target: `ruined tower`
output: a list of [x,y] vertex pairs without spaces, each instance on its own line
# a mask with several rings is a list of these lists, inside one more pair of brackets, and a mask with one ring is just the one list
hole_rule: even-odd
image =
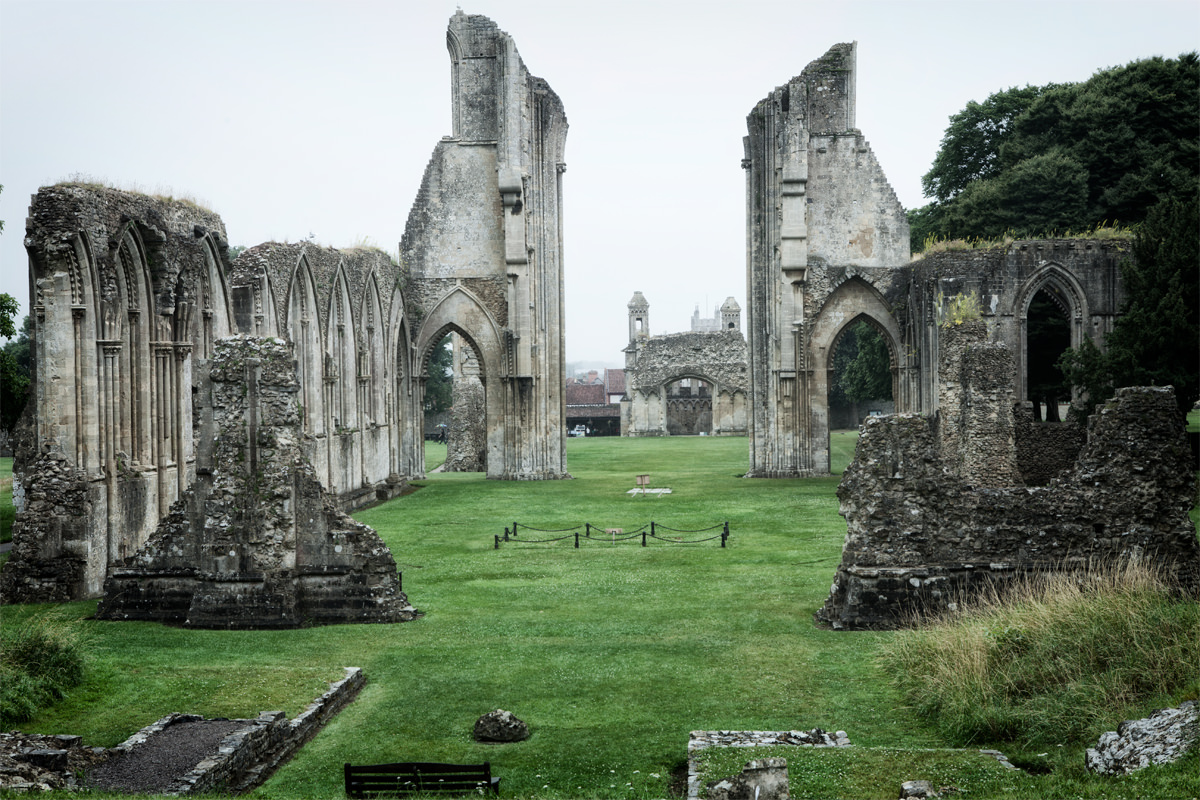
[[744,166],[747,172],[748,334],[750,377],[750,477],[782,477],[828,473],[828,385],[832,354],[843,331],[862,317],[881,330],[892,355],[894,392],[898,410],[909,408],[912,369],[887,297],[909,257],[909,230],[904,211],[862,133],[855,126],[856,44],[838,44],[756,105],[748,116]]
[[562,173],[567,122],[561,101],[545,81],[528,74],[511,37],[486,17],[458,12],[451,18],[446,38],[452,65],[453,133],[436,144],[399,248],[409,273],[409,316],[419,327],[413,345],[413,363],[419,365],[422,382],[431,349],[451,330],[474,352],[485,392],[488,478],[546,479],[567,477],[565,450],[564,347],[563,330]]

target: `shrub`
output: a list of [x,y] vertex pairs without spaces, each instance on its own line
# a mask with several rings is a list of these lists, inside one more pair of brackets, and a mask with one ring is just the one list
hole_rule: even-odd
[[0,728],[25,721],[63,697],[68,690],[81,682],[84,670],[83,637],[77,625],[49,616],[37,616],[18,624],[6,625],[0,632]]
[[1043,574],[1017,583],[1006,592],[979,599],[957,614],[896,636],[880,653],[883,665],[911,706],[953,742],[1016,741],[1026,745],[1082,743],[1132,717],[1144,715],[1150,704],[1176,702],[1195,680],[1200,653],[1200,605],[1171,593],[1153,570],[1137,563],[1103,569]]

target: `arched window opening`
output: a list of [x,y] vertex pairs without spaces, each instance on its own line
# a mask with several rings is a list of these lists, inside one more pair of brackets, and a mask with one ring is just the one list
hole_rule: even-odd
[[890,354],[886,340],[876,327],[865,320],[861,319],[846,327],[836,341],[830,362],[829,397],[830,427],[836,429],[857,428],[868,415],[890,413],[894,412],[893,379]]
[[713,385],[703,379],[692,377],[686,377],[669,382],[666,387],[666,427],[668,435],[710,435],[713,430]]
[[1071,337],[1067,301],[1055,288],[1048,285],[1039,290],[1031,300],[1027,315],[1026,383],[1028,399],[1033,402],[1034,417],[1039,421],[1057,422],[1062,419],[1062,406],[1070,401],[1070,390],[1057,363],[1062,354],[1071,346]]

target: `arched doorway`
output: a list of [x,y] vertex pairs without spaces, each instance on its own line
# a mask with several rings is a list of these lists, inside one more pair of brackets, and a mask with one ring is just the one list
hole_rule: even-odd
[[687,376],[671,380],[664,386],[666,434],[674,436],[687,435],[711,435],[713,431],[713,404],[714,388],[711,382],[695,376]]
[[864,317],[860,317],[841,329],[833,345],[828,383],[830,429],[857,428],[866,416],[894,412],[895,364],[886,339],[879,329]]
[[1026,317],[1026,336],[1025,383],[1028,399],[1033,402],[1034,417],[1039,421],[1056,422],[1061,420],[1060,405],[1070,402],[1070,390],[1057,363],[1062,354],[1072,346],[1068,301],[1054,286],[1047,284],[1035,293],[1030,301]]

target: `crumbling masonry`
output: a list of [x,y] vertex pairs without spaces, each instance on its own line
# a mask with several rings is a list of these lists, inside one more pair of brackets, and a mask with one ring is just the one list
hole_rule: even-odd
[[862,132],[855,127],[856,44],[838,44],[756,105],[747,118],[744,167],[746,171],[750,477],[786,477],[829,473],[829,396],[834,354],[844,333],[861,320],[877,328],[888,346],[896,411],[934,413],[938,409],[939,326],[946,297],[975,294],[994,338],[1008,346],[1017,367],[1011,378],[1016,401],[1032,401],[1029,382],[1031,351],[1029,323],[1035,298],[1043,298],[1061,315],[1071,347],[1089,337],[1100,346],[1124,301],[1119,268],[1125,243],[1084,240],[1022,240],[992,250],[939,252],[910,264],[909,230],[905,214]]
[[1071,469],[1042,486],[1025,486],[1016,464],[1017,421],[1013,412],[1013,360],[1006,345],[988,341],[986,323],[978,321],[943,329],[940,411],[936,416],[905,414],[869,419],[864,426],[853,461],[839,486],[838,495],[848,528],[843,554],[829,597],[815,618],[838,629],[888,629],[950,608],[981,589],[1040,571],[1080,569],[1112,562],[1144,560],[1189,594],[1200,595],[1200,546],[1188,514],[1196,489],[1191,455],[1171,388],[1125,388],[1089,420],[1086,444]]
[[[0,576],[0,593],[7,602],[63,601],[98,596],[107,584],[104,614],[114,617],[260,626],[400,618],[408,613],[386,548],[335,512],[396,495],[410,478],[423,475],[422,397],[429,353],[449,330],[458,333],[474,353],[485,392],[487,475],[496,479],[566,478],[563,385],[561,195],[566,122],[561,103],[545,82],[528,74],[511,38],[487,18],[459,13],[451,17],[447,37],[452,65],[453,133],[437,144],[400,243],[402,266],[377,250],[335,250],[308,244],[262,243],[229,260],[226,227],[216,214],[191,204],[80,184],[45,187],[34,196],[26,226],[33,322],[33,393],[16,447],[14,493],[18,506],[12,556]],[[259,379],[217,358],[222,341],[241,333],[226,358],[253,340],[261,350]],[[235,432],[228,415],[258,408],[258,433]],[[230,404],[229,395],[253,385],[267,406]],[[242,461],[205,454],[256,453],[261,474],[244,474]],[[245,490],[263,503],[258,510],[235,504],[230,494]],[[279,361],[285,357],[294,372],[292,388]]]

